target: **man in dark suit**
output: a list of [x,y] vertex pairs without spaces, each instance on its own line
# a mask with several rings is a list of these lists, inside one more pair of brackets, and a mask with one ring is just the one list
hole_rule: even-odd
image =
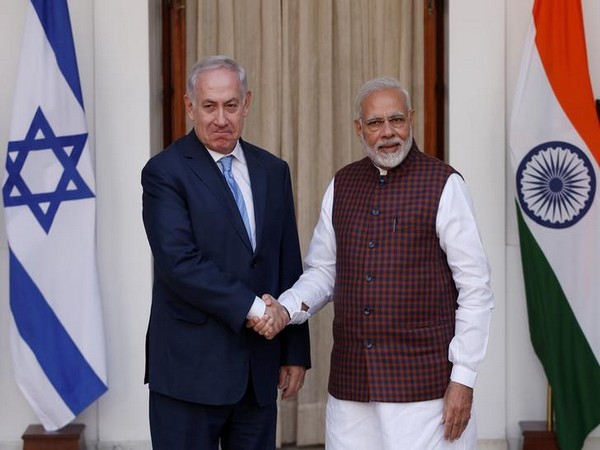
[[283,390],[283,398],[293,396],[302,385],[310,360],[308,328],[303,325],[289,327],[274,340],[267,340],[246,327],[246,320],[259,316],[275,324],[287,323],[289,318],[282,306],[275,302],[267,306],[259,296],[273,292],[279,294],[292,285],[302,271],[289,169],[285,162],[240,138],[251,101],[243,68],[233,59],[213,55],[198,62],[190,71],[185,98],[186,109],[194,130],[148,161],[142,172],[144,225],[154,258],[154,286],[147,340],[146,380],[150,390],[150,426],[154,450],[215,449],[263,450],[275,448],[277,386]]

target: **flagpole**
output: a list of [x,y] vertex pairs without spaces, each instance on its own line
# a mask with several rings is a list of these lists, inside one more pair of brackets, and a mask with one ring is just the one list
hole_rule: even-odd
[[546,427],[547,431],[554,432],[554,414],[552,400],[552,389],[549,383],[547,389],[547,397],[546,420]]

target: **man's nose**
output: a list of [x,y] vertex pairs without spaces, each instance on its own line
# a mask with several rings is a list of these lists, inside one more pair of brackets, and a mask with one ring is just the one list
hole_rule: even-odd
[[388,119],[384,119],[384,121],[380,134],[384,136],[391,136],[395,134],[395,130],[391,125]]
[[224,108],[218,108],[216,111],[215,122],[219,125],[223,125],[227,124],[227,120],[226,115]]

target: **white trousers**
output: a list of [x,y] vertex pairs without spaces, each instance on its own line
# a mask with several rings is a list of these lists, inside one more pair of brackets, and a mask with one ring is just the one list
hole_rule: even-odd
[[460,438],[450,443],[444,439],[444,427],[441,422],[443,407],[443,399],[410,403],[355,402],[336,399],[329,394],[326,411],[326,450],[475,450],[477,446],[477,434],[475,417],[473,413],[466,428]]

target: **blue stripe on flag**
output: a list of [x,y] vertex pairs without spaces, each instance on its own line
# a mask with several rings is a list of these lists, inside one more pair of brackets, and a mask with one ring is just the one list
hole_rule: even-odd
[[107,387],[97,375],[77,347],[29,275],[10,249],[10,305],[17,328],[21,336],[31,349],[49,380],[63,400],[75,415],[79,413],[106,391]]
[[33,6],[39,18],[48,40],[55,53],[58,65],[72,91],[83,109],[84,109],[82,93],[77,67],[77,63],[72,31],[69,15],[68,5],[66,0],[31,0]]

